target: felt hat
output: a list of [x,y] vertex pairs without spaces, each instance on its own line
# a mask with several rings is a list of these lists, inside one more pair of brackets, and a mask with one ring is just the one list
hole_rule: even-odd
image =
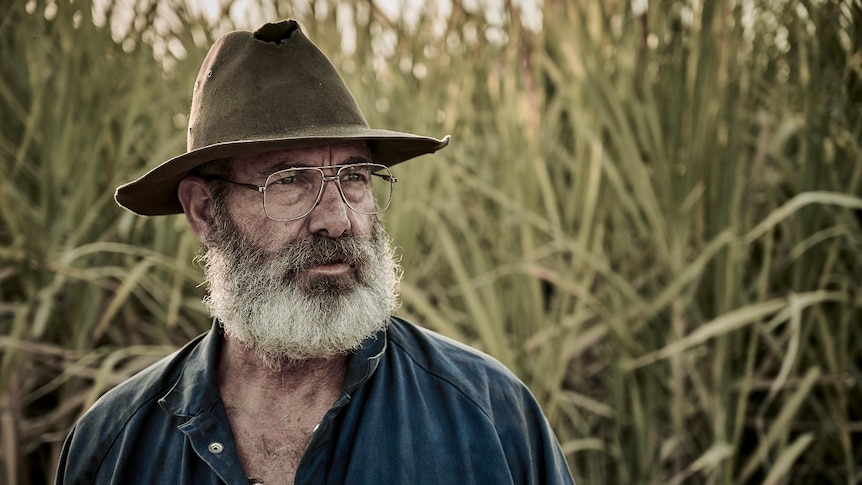
[[168,160],[137,179],[116,188],[115,199],[120,206],[140,215],[176,214],[183,211],[177,196],[178,183],[189,172],[205,162],[241,155],[357,140],[366,141],[374,162],[389,166],[420,155],[434,152],[448,145],[449,136],[439,139],[406,133],[370,128],[356,101],[332,63],[301,31],[296,21],[288,20],[265,25],[255,32],[239,31],[229,32],[218,39],[205,57],[194,86],[189,121],[186,153]]

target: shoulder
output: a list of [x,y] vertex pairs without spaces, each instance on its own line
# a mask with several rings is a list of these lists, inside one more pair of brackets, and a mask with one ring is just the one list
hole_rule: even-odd
[[[409,406],[412,417],[437,405],[437,409],[432,410],[425,421],[434,424],[435,428],[448,430],[450,442],[481,442],[483,461],[489,464],[495,448],[503,455],[511,479],[516,483],[537,483],[571,484],[572,480],[562,450],[539,405],[527,386],[499,361],[482,352],[400,319],[393,317],[387,336],[387,357],[397,370],[387,370],[393,374],[387,390],[406,399],[412,397],[418,399],[422,406]],[[411,386],[410,393],[397,393]]]
[[506,380],[517,379],[502,363],[485,353],[430,330],[418,326],[401,318],[393,317],[387,336],[389,344],[410,357],[416,364],[441,377],[450,377],[453,373],[460,377],[463,375],[464,370]]
[[[182,348],[163,358],[104,394],[79,418],[67,437],[61,454],[58,481],[62,475],[78,477],[80,483],[90,483],[84,477],[95,477],[103,462],[119,442],[123,442],[127,434],[138,434],[136,428],[151,426],[157,417],[164,415],[157,402],[178,382],[186,364],[206,334],[197,338]],[[162,422],[163,426],[174,425]]]
[[522,400],[533,401],[531,393],[517,376],[496,359],[476,349],[396,317],[393,317],[387,337],[391,352],[401,359],[405,359],[433,379],[461,393],[481,407],[488,413],[492,413],[494,408],[503,405],[507,406],[518,403],[525,404]]
[[84,415],[79,419],[78,426],[93,424],[103,420],[107,415],[112,426],[121,426],[143,406],[157,401],[174,386],[180,375],[190,353],[195,349],[206,334],[193,340],[180,349],[166,356],[102,395]]

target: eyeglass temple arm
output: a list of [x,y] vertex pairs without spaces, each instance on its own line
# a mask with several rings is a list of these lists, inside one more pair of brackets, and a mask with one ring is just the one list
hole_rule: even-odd
[[397,177],[390,175],[383,174],[377,173],[372,172],[371,175],[377,176],[389,182],[394,184],[398,181]]
[[254,191],[263,193],[265,187],[260,185],[239,182],[231,180],[215,175],[202,175],[201,177],[207,180],[218,180],[226,182],[254,190]]

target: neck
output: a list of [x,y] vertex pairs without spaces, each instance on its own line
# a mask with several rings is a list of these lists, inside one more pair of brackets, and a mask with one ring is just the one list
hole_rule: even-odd
[[343,354],[326,357],[278,362],[273,363],[265,360],[247,348],[244,344],[226,336],[220,354],[219,371],[219,384],[224,393],[225,386],[235,390],[255,388],[262,391],[270,390],[282,393],[304,388],[309,389],[336,388],[340,390],[346,366],[347,356]]

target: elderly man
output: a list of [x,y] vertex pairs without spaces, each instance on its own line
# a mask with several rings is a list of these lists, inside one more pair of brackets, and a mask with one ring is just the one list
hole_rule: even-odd
[[118,484],[215,483],[529,484],[573,482],[560,447],[532,395],[509,371],[489,357],[393,316],[400,271],[377,215],[388,207],[395,180],[387,166],[446,147],[448,140],[369,128],[352,95],[328,59],[305,37],[294,20],[267,25],[255,32],[228,32],[210,49],[195,83],[189,123],[188,152],[162,164],[139,179],[117,189],[116,201],[129,210],[144,215],[184,213],[193,232],[209,248],[203,258],[209,290],[205,302],[215,319],[212,330],[106,394],[78,421],[64,444],[56,483]]

